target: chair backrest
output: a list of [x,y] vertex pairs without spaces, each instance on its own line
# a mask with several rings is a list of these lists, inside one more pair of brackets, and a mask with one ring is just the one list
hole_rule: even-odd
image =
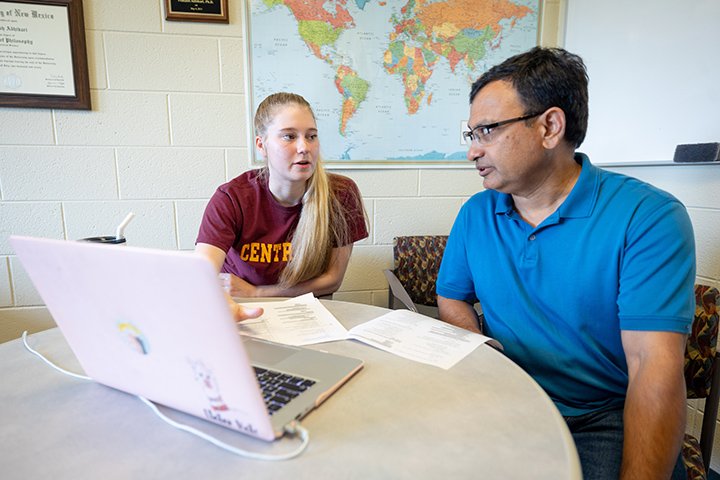
[[715,361],[717,350],[717,341],[719,322],[718,309],[719,311],[720,293],[716,288],[703,285],[695,285],[696,310],[692,328],[687,340],[685,360],[685,376],[688,398],[705,398],[710,394],[713,374],[716,368]]
[[405,236],[395,237],[393,241],[394,268],[393,272],[403,286],[414,303],[422,305],[437,306],[437,301],[435,288],[438,272],[447,241],[448,235],[426,235],[424,236]]
[[700,398],[706,398],[705,403],[700,441],[700,445],[704,464],[709,468],[718,409],[718,400],[720,396],[720,369],[716,366],[718,329],[720,322],[719,314],[720,306],[720,293],[716,288],[703,285],[695,285],[696,309],[691,331],[687,340],[685,360],[685,376],[687,391],[687,398],[691,399]]

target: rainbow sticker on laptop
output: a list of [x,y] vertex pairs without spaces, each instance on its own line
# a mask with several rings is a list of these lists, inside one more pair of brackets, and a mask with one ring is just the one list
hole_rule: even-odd
[[138,328],[129,322],[120,322],[118,325],[118,329],[125,341],[132,349],[141,354],[146,355],[150,352],[149,344],[146,338]]

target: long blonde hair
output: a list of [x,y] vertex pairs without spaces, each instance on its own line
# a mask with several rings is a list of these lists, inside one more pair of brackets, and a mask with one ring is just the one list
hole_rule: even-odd
[[[340,202],[330,185],[329,175],[318,157],[314,173],[307,182],[305,192],[301,200],[303,207],[299,220],[291,241],[291,256],[279,279],[279,283],[283,289],[318,276],[327,270],[330,262],[333,247],[346,245],[350,240],[349,228]],[[272,121],[279,108],[292,104],[307,108],[315,120],[314,113],[310,105],[302,96],[293,93],[279,92],[266,97],[259,105],[254,118],[255,134],[266,139],[267,127]],[[269,174],[267,165],[261,170],[260,177],[266,181]]]

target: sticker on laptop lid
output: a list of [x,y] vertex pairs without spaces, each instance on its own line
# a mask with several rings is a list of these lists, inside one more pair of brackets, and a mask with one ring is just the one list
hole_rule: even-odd
[[146,338],[140,330],[136,326],[129,322],[120,322],[118,325],[118,330],[123,337],[127,345],[128,345],[135,351],[143,355],[146,355],[150,353],[150,349],[149,344]]

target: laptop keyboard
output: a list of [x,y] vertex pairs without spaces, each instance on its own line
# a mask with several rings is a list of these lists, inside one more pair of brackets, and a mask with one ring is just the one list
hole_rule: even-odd
[[270,415],[272,415],[300,394],[316,383],[315,381],[270,370],[257,367],[253,367],[255,371],[258,382],[263,392],[263,397]]

